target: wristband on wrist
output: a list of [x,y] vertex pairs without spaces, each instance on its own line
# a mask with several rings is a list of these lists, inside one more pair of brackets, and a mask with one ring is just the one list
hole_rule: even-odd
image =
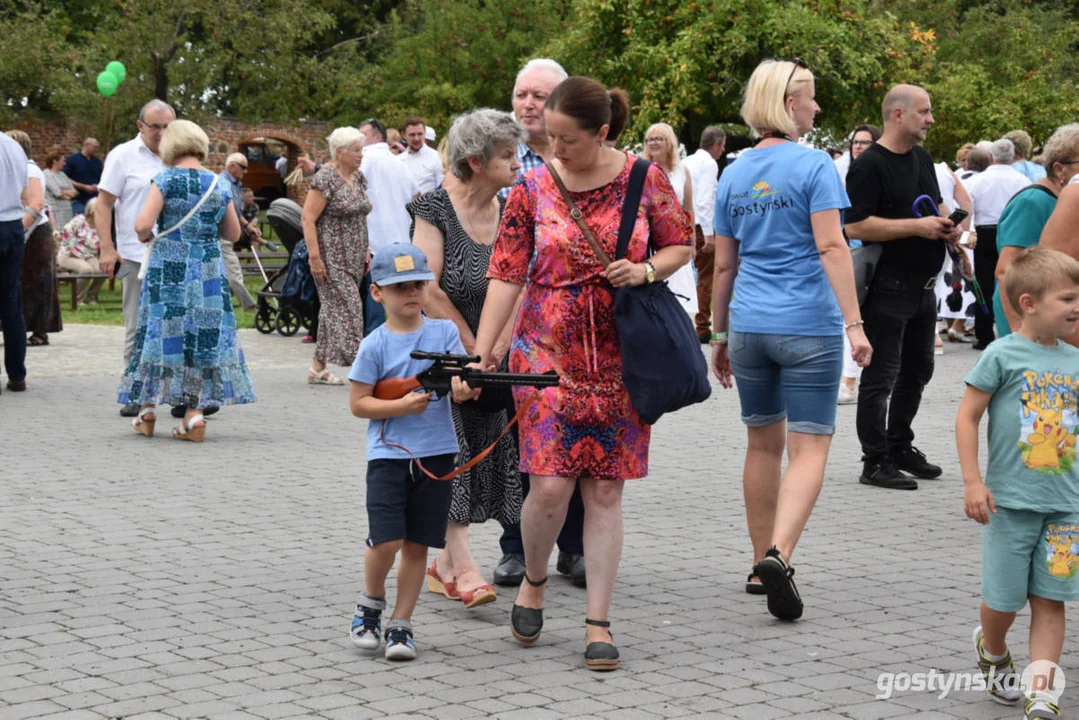
[[864,325],[864,321],[861,319],[845,324],[845,330],[849,330],[855,327]]
[[713,332],[711,336],[711,345],[721,345],[726,346],[728,343],[728,332]]

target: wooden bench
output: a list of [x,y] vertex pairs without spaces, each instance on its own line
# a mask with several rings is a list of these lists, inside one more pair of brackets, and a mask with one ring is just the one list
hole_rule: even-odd
[[[287,266],[289,259],[289,254],[282,252],[273,253],[271,252],[259,252],[258,257],[268,276],[274,272]],[[237,257],[241,262],[244,275],[254,276],[259,275],[258,265],[254,262],[255,256],[251,251],[240,251],[236,253]]]
[[71,286],[71,310],[76,312],[78,305],[78,281],[83,280],[89,280],[109,278],[109,290],[113,292],[116,280],[103,273],[93,273],[83,274],[58,272],[57,277],[58,283],[70,282]]

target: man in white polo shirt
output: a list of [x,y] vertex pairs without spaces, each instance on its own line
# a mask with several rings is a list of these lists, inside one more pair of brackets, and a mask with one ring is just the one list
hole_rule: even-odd
[[426,144],[427,129],[424,119],[418,116],[411,116],[405,120],[402,132],[408,146],[407,151],[397,156],[398,160],[404,163],[420,193],[426,193],[441,186],[444,178],[442,162],[438,152]]
[[4,349],[4,364],[8,377],[8,389],[17,391],[25,389],[26,328],[22,311],[20,275],[24,246],[24,212],[21,195],[28,183],[28,163],[26,155],[19,144],[4,133],[0,133],[0,321],[3,327]]
[[[392,154],[386,141],[386,130],[384,124],[374,118],[365,121],[358,128],[366,136],[361,169],[368,183],[367,193],[372,205],[372,210],[367,217],[369,246],[372,256],[391,243],[411,243],[409,231],[411,218],[406,208],[407,203],[420,193],[408,169],[399,157]],[[364,336],[385,322],[384,309],[365,292],[370,284],[370,277],[364,279]]]
[[[106,157],[101,179],[98,184],[99,196],[94,220],[100,243],[99,263],[103,272],[122,280],[123,310],[126,330],[124,354],[125,367],[130,361],[135,339],[141,282],[138,277],[146,246],[138,240],[134,227],[135,221],[147,198],[153,177],[165,168],[157,153],[164,131],[175,116],[173,109],[162,101],[153,99],[141,109],[137,123],[139,133],[135,138],[116,147]],[[137,416],[138,405],[121,408],[121,415]],[[116,239],[111,235],[114,210],[116,217]]]

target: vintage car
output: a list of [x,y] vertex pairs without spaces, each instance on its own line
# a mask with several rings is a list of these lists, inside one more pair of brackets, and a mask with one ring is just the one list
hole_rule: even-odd
[[243,187],[252,189],[255,193],[257,203],[265,210],[273,200],[287,196],[287,190],[282,177],[276,166],[277,161],[280,156],[273,153],[267,143],[261,138],[239,143],[239,152],[245,155],[248,161],[248,169],[243,181]]

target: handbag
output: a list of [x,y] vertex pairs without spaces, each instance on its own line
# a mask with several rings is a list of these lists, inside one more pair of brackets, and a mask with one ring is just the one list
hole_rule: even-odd
[[[639,286],[627,286],[614,289],[614,310],[622,363],[622,377],[634,409],[644,423],[653,424],[664,414],[706,400],[711,394],[707,365],[691,320],[665,282],[658,281]],[[619,227],[616,260],[625,257],[636,221],[646,174],[651,163],[638,157],[631,170]],[[591,246],[598,260],[606,267],[613,261],[598,243],[554,167],[546,165],[570,210],[570,214]]]
[[157,240],[170,234],[179,229],[191,219],[211,196],[218,183],[219,176],[215,174],[212,182],[207,191],[180,221],[168,229],[154,236],[147,245],[137,278],[141,281],[145,278],[148,268],[150,257],[153,247]]
[[855,284],[859,306],[864,305],[874,278],[875,273],[883,251],[883,244],[878,242],[864,244],[851,250]]

